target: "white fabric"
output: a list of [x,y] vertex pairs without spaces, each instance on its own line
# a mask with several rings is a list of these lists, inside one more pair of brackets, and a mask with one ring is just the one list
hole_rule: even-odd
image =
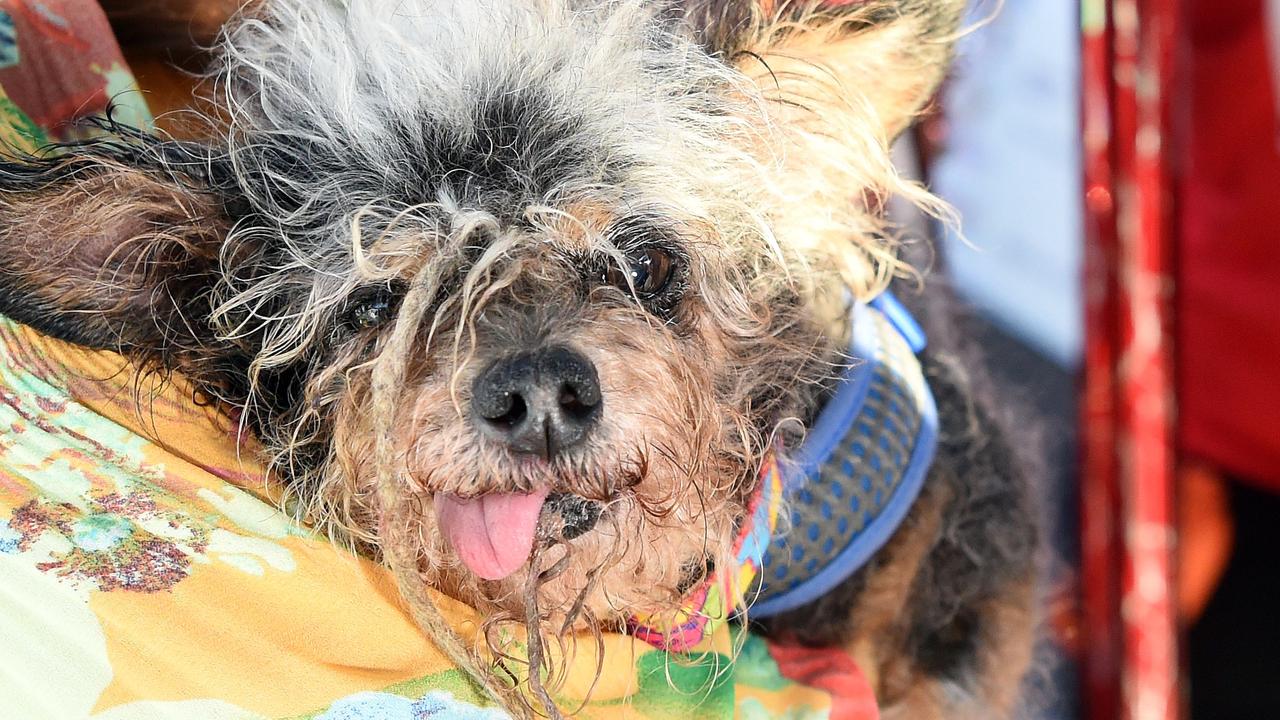
[[[994,20],[965,39],[944,101],[950,125],[946,151],[934,168],[934,187],[960,210],[967,245],[955,236],[948,238],[946,250],[954,281],[964,295],[1008,329],[1063,365],[1076,365],[1081,351],[1082,333],[1080,284],[1082,239],[1078,72],[1079,12],[1077,4],[1060,0],[1019,0],[1003,3]],[[989,16],[996,3],[978,1],[971,20]]]

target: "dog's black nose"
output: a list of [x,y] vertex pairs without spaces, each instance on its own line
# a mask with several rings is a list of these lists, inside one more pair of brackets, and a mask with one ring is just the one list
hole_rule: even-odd
[[533,454],[549,459],[558,453],[579,443],[589,434],[600,414],[602,401],[598,375],[594,365],[581,354],[562,346],[553,346],[531,353],[525,353],[498,360],[478,375],[473,386],[472,405],[482,431],[520,453]]

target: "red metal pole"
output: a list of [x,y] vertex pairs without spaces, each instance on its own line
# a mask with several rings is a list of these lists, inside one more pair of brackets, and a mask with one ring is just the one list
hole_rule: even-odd
[[1116,381],[1113,374],[1117,352],[1116,311],[1118,252],[1112,172],[1112,44],[1107,0],[1082,0],[1082,37],[1081,72],[1083,159],[1085,182],[1085,261],[1084,292],[1085,333],[1081,420],[1081,566],[1080,581],[1083,648],[1081,674],[1084,710],[1088,720],[1111,720],[1118,716],[1120,704],[1120,671],[1122,647],[1120,628],[1121,506],[1116,453]]
[[1121,353],[1116,366],[1120,382],[1119,463],[1124,491],[1125,553],[1121,614],[1124,630],[1123,698],[1126,717],[1136,720],[1162,720],[1179,715],[1176,605],[1174,595],[1175,549],[1172,337],[1173,159],[1173,120],[1177,94],[1174,82],[1179,8],[1176,0],[1116,0],[1115,18],[1132,18],[1132,22],[1116,22],[1117,39],[1132,37],[1135,70],[1131,84],[1117,83],[1118,105],[1132,106],[1132,126],[1116,129],[1126,133],[1124,160],[1129,178],[1118,186],[1134,205],[1119,216]]
[[1088,718],[1095,720],[1163,720],[1177,717],[1179,705],[1174,583],[1173,492],[1174,485],[1171,314],[1173,152],[1178,42],[1181,15],[1178,0],[1082,0],[1083,19],[1082,70],[1086,214],[1086,337],[1083,405],[1082,548],[1082,608],[1086,638],[1084,677]]

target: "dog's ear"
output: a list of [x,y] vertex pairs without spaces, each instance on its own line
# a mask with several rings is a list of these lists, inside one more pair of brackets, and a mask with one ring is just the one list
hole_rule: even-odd
[[68,145],[39,156],[0,159],[0,313],[51,335],[81,345],[162,359],[166,355],[201,342],[210,310],[208,301],[227,224],[223,210],[204,182],[210,167],[199,147],[126,132],[111,138]]
[[680,3],[686,22],[706,49],[747,73],[760,85],[766,96],[801,105],[821,107],[823,112],[834,112],[833,96],[872,114],[872,118],[890,139],[906,128],[934,91],[946,68],[965,0],[684,0]]

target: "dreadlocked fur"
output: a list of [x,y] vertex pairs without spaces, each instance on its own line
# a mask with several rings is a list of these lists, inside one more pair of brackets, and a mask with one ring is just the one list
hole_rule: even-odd
[[[182,144],[110,125],[112,137],[0,164],[0,311],[61,339],[126,353],[147,371],[182,373],[258,441],[301,517],[391,566],[419,622],[457,663],[514,712],[554,714],[555,663],[575,649],[545,645],[575,629],[599,636],[634,612],[672,611],[711,568],[732,566],[732,545],[763,456],[779,437],[794,443],[845,360],[847,303],[872,296],[903,272],[882,207],[894,195],[941,216],[945,207],[894,171],[887,147],[927,97],[945,65],[963,3],[958,0],[869,0],[859,3],[603,0],[270,2],[231,22],[218,46],[208,142]],[[479,376],[512,351],[567,347],[599,375],[601,417],[580,446],[531,462],[481,433],[470,405]],[[438,526],[436,500],[539,490],[570,500],[543,508],[530,563],[504,580],[486,580],[469,571]],[[436,612],[427,588],[468,601],[486,618],[486,648],[465,646]],[[798,619],[787,631],[815,642],[855,644],[856,624],[820,618],[809,633]],[[530,667],[523,685],[501,638],[505,624],[527,631]],[[647,287],[635,269],[642,260],[670,270],[659,288]],[[585,530],[571,526],[568,508],[590,519]],[[928,542],[904,564],[920,567]]]

